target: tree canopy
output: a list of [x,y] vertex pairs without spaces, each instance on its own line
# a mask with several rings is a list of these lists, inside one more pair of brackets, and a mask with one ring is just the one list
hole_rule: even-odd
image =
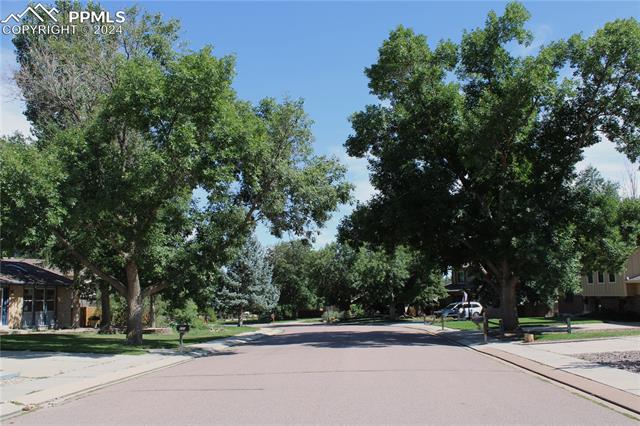
[[[238,99],[231,86],[234,75],[234,57],[215,57],[210,46],[197,51],[176,50],[178,23],[129,9],[127,33],[112,40],[89,42],[81,37],[46,37],[47,41],[15,38],[20,68],[16,78],[27,100],[27,116],[36,130],[36,140],[31,142],[22,138],[3,139],[0,145],[3,197],[2,226],[12,231],[3,234],[3,251],[25,247],[67,254],[128,299],[128,342],[141,342],[142,299],[168,287],[195,281],[202,286],[212,282],[218,269],[261,220],[278,236],[285,232],[312,237],[339,204],[348,201],[351,185],[345,182],[345,169],[336,159],[313,155],[309,116],[304,111],[302,101],[265,99],[255,106]],[[97,76],[57,98],[46,87],[33,83],[43,78],[54,79],[59,73],[85,71]],[[205,191],[206,200],[194,200],[195,190]],[[101,58],[101,63],[84,62],[87,57]],[[78,7],[63,1],[59,7]],[[70,106],[68,99],[79,101]]]
[[314,271],[317,255],[307,241],[301,240],[296,240],[289,242],[284,242],[277,245],[270,250],[269,256],[273,266],[273,282],[279,288],[280,296],[278,303],[279,313],[285,317],[298,318],[300,312],[310,311],[318,308],[317,283],[315,279]]
[[576,219],[575,165],[582,159],[583,149],[607,138],[632,160],[638,159],[638,100],[640,56],[640,26],[635,19],[621,19],[606,24],[587,39],[580,34],[544,45],[533,55],[514,55],[512,45],[530,45],[534,37],[525,27],[530,13],[519,3],[508,3],[502,16],[490,11],[483,27],[464,32],[460,44],[445,39],[431,49],[425,36],[400,26],[381,45],[377,62],[365,70],[371,91],[380,101],[352,115],[353,133],[345,143],[350,155],[369,158],[372,182],[378,193],[369,203],[360,206],[341,228],[344,239],[390,245],[407,244],[426,253],[434,253],[442,265],[480,264],[486,279],[499,288],[504,326],[510,330],[517,328],[516,287],[547,266],[544,253],[564,251]]

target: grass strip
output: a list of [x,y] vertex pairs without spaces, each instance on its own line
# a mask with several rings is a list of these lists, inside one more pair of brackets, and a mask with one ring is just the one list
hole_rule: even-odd
[[[113,354],[129,354],[134,355],[146,353],[146,349],[175,348],[179,347],[179,337],[178,333],[164,334],[145,334],[142,346],[132,346],[125,344],[125,334],[70,333],[35,333],[0,335],[0,351],[26,351],[63,352]],[[185,345],[205,342],[228,337],[242,333],[257,330],[252,327],[222,327],[213,331],[207,330],[192,330],[183,337]]]

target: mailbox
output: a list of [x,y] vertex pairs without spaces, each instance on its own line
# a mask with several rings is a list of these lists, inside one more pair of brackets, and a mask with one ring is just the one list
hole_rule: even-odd
[[179,334],[179,339],[180,351],[184,350],[183,349],[183,337],[185,333],[189,332],[190,327],[189,324],[178,324],[177,323],[176,328]]

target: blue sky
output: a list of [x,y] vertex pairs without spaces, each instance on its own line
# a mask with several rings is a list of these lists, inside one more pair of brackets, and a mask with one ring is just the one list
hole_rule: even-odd
[[[347,157],[342,146],[350,132],[349,115],[376,100],[369,95],[363,69],[376,61],[378,47],[392,29],[401,24],[427,36],[430,43],[449,38],[458,42],[464,29],[471,29],[482,25],[488,10],[503,11],[505,2],[287,2],[137,1],[139,5],[167,16],[180,19],[182,23],[181,36],[193,50],[212,43],[216,55],[234,54],[237,58],[237,75],[234,86],[240,97],[254,102],[266,96],[304,98],[307,111],[314,121],[315,148],[318,153],[338,156],[349,168],[349,178],[356,186],[355,197],[362,202],[372,194],[364,161]],[[579,32],[589,35],[609,20],[640,15],[640,2],[563,2],[540,1],[524,3],[532,14],[528,27],[536,36],[536,41],[529,49],[517,48],[520,55],[533,51],[541,44]],[[29,129],[21,115],[22,106],[8,78],[14,63],[9,35],[0,37],[1,93],[0,116],[0,134]],[[593,164],[609,179],[621,181],[625,168],[625,159],[608,144],[600,144],[587,150],[585,162],[580,165]],[[339,219],[351,210],[351,206],[342,206],[320,235],[317,244],[322,245],[333,240]],[[27,2],[2,0],[0,11],[2,17],[11,12],[21,10]],[[102,1],[108,10],[118,10],[135,2]],[[268,245],[276,241],[261,227],[258,232],[260,239]]]

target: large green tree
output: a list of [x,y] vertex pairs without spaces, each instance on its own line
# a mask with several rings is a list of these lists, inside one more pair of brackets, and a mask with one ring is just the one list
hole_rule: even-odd
[[[276,236],[286,231],[311,236],[326,220],[339,203],[348,201],[350,186],[344,182],[345,169],[335,160],[313,155],[310,122],[300,101],[268,99],[255,106],[239,101],[231,87],[234,70],[234,58],[213,56],[210,46],[193,53],[174,50],[178,23],[130,10],[126,34],[100,44],[72,37],[51,37],[44,41],[16,38],[20,68],[17,79],[27,101],[27,115],[36,130],[37,140],[32,143],[23,139],[1,142],[0,155],[3,166],[2,222],[4,251],[26,246],[64,252],[128,300],[127,341],[135,345],[142,341],[142,299],[171,286],[188,283],[211,284],[231,248],[240,245],[259,220],[267,224]],[[37,81],[41,75],[64,75],[69,69],[78,71],[80,83],[68,96],[52,97]],[[87,66],[82,58],[100,58],[108,63]],[[197,188],[208,198],[197,203],[192,196]],[[78,6],[62,1],[59,8]],[[77,98],[78,106],[64,103]],[[83,84],[97,79],[99,83]]]
[[424,307],[446,296],[446,291],[443,286],[443,274],[435,264],[418,251],[401,246],[394,249],[385,249],[364,244],[356,248],[340,243],[334,243],[312,253],[312,261],[307,273],[312,288],[316,290],[318,297],[323,299],[326,305],[333,305],[344,311],[350,310],[353,303],[370,313],[383,312],[392,317],[399,316],[409,304]]
[[355,300],[357,296],[357,289],[351,273],[352,272],[357,253],[353,248],[345,244],[331,243],[315,252],[313,258],[312,267],[309,271],[313,285],[316,290],[318,296],[323,299],[325,305],[332,305],[343,311],[349,310],[351,305]]
[[306,240],[296,240],[281,243],[270,249],[270,258],[273,265],[273,282],[279,288],[280,296],[278,303],[278,307],[283,316],[294,318],[298,318],[300,311],[311,310],[317,308],[317,296],[313,274],[314,260],[317,255],[312,249],[311,245]]
[[504,325],[509,330],[517,329],[516,288],[534,272],[546,267],[541,251],[562,251],[563,234],[575,220],[575,199],[572,190],[576,164],[582,157],[583,149],[607,137],[634,161],[638,156],[638,127],[640,63],[640,26],[634,18],[609,22],[587,39],[580,35],[543,45],[536,54],[524,56],[514,54],[513,46],[530,44],[534,37],[524,26],[530,15],[520,3],[509,3],[502,16],[490,11],[484,26],[464,33],[459,44],[443,40],[432,50],[425,37],[399,26],[380,47],[378,61],[366,70],[372,94],[381,101],[352,116],[353,133],[345,143],[352,156],[369,158],[372,182],[379,192],[368,205],[360,206],[343,226],[343,234],[349,238],[404,243],[429,253],[437,253],[442,264],[459,265],[470,262],[479,263],[487,281],[494,283],[499,293]]

